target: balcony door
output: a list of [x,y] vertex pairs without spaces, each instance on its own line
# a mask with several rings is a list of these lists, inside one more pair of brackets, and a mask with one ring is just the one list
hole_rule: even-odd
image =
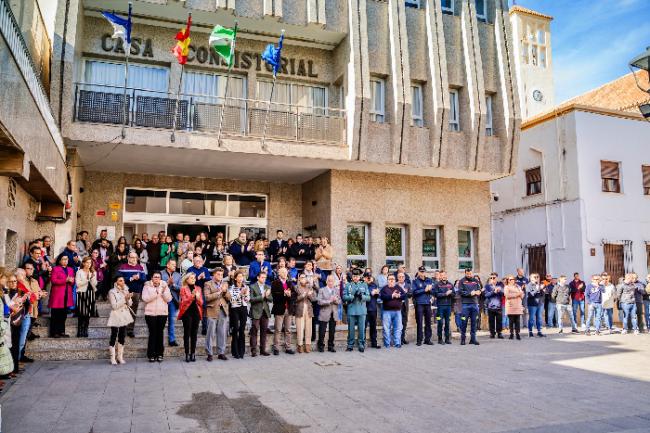
[[[124,63],[94,60],[87,60],[85,63],[84,82],[89,85],[88,90],[116,93],[122,93],[124,84]],[[169,68],[156,66],[142,65],[130,63],[128,74],[128,88],[153,91],[150,93],[167,93],[169,85]]]

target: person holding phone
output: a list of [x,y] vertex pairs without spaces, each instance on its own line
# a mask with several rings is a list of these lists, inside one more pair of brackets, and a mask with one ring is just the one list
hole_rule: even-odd
[[181,283],[179,317],[182,321],[184,329],[184,340],[185,362],[195,362],[196,358],[195,354],[197,341],[198,327],[203,315],[203,298],[201,289],[199,285],[198,287],[196,274],[189,272],[184,275]]

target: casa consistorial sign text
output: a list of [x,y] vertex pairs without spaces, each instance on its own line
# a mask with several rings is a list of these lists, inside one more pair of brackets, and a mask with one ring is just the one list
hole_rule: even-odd
[[[282,57],[280,73],[286,75],[301,76],[313,78],[317,78],[318,74],[315,69],[314,60],[288,57]],[[263,66],[268,72],[272,72],[272,68],[261,60],[261,54],[247,51],[235,51],[233,68],[237,69],[246,70],[250,69],[254,67],[256,71],[261,71]],[[205,64],[219,66],[227,66],[217,54],[206,46],[202,46],[190,45],[190,51],[188,57],[188,63]],[[136,37],[132,38],[130,55],[143,57],[154,58],[153,43],[151,38],[144,39]],[[111,34],[104,34],[101,39],[101,47],[104,52],[110,52],[124,54],[124,47],[121,39],[112,39]]]

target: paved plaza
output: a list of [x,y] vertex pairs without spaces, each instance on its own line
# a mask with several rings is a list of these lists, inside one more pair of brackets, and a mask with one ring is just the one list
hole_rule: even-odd
[[452,345],[431,347],[410,345],[398,350],[369,350],[364,353],[318,353],[206,363],[203,357],[193,364],[170,358],[161,364],[151,364],[143,360],[130,360],[126,366],[111,366],[105,361],[85,361],[38,363],[28,367],[22,377],[1,396],[3,433],[249,432],[337,432],[405,433],[410,432],[590,432],[650,432],[650,335],[583,336],[554,334],[547,339],[524,337],[522,342],[481,339],[481,347]]

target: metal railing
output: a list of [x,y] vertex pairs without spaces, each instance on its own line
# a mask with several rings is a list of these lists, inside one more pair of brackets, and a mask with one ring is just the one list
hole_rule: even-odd
[[[135,127],[172,129],[174,113],[176,109],[176,95],[172,93],[133,88],[128,88],[125,96],[123,87],[77,83],[75,91],[74,120],[80,122],[102,123],[119,125],[124,124]],[[179,98],[176,123],[176,129],[182,131],[217,134],[223,109],[222,136],[262,137],[268,105],[268,101],[194,94],[181,94]],[[345,110],[335,108],[292,105],[280,103],[272,103],[269,111],[266,132],[268,138],[302,142],[314,142],[345,143]],[[124,103],[127,103],[127,119],[124,118]]]

